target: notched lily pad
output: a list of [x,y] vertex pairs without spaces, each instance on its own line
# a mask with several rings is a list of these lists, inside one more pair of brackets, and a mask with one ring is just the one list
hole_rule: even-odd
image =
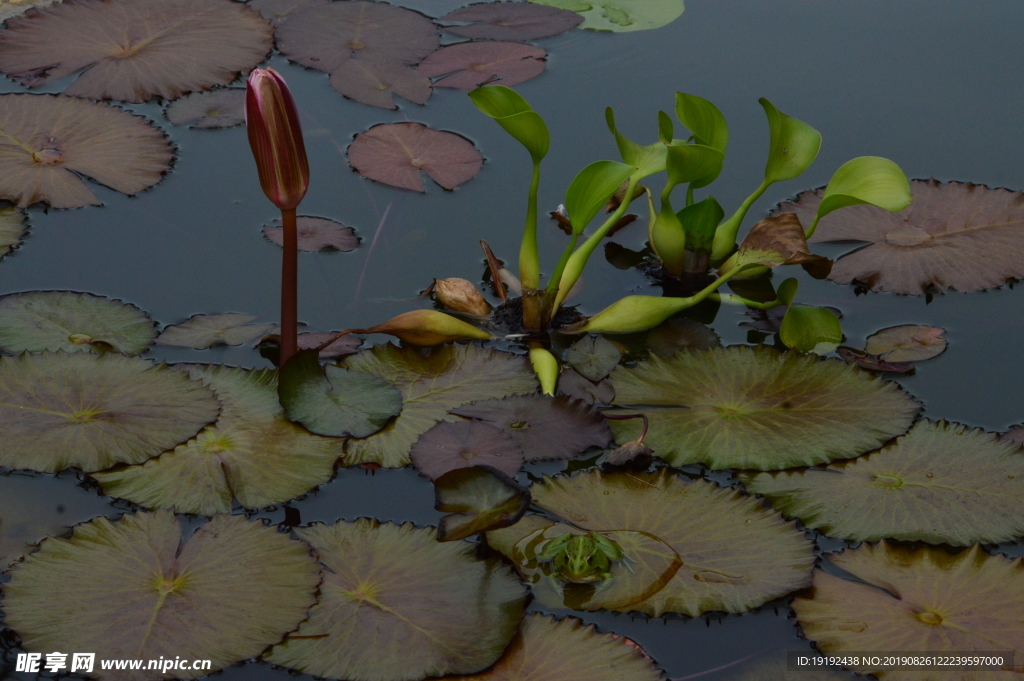
[[425,104],[433,92],[430,79],[415,69],[394,63],[353,58],[347,60],[331,73],[330,82],[333,88],[341,94],[359,103],[393,110],[398,108],[392,95],[396,94],[416,104]]
[[120,0],[113,2],[81,0],[59,3],[7,21],[8,28],[0,37],[0,70],[27,87],[43,86],[79,72],[83,73],[64,90],[64,94],[91,99],[109,99],[139,103],[157,97],[173,101],[187,92],[205,90],[215,85],[225,85],[264,60],[272,47],[272,28],[264,19],[241,3],[224,0]]
[[1008,541],[1024,536],[1024,456],[1012,442],[1000,442],[994,434],[956,424],[923,420],[895,442],[865,456],[821,468],[773,473],[743,473],[740,478],[748,490],[765,495],[774,507],[786,515],[800,518],[807,526],[831,536],[857,541],[874,541],[884,538],[961,546]]
[[508,2],[478,3],[458,9],[438,19],[439,22],[462,22],[468,24],[461,26],[447,26],[442,29],[451,34],[477,40],[499,40],[518,41],[531,40],[559,35],[576,27],[584,21],[580,15],[572,11],[544,5]]
[[696,351],[722,347],[721,339],[715,331],[708,326],[698,321],[686,318],[668,320],[648,332],[646,342],[648,349],[653,353],[665,359],[670,358],[680,351]]
[[435,480],[435,510],[450,513],[439,520],[437,541],[457,541],[478,533],[511,526],[521,518],[531,503],[529,491],[503,472],[493,467],[478,465],[449,471]]
[[415,468],[428,478],[435,481],[450,471],[471,466],[488,466],[514,477],[524,462],[523,452],[517,441],[499,428],[477,421],[448,422],[442,421],[422,434],[410,450],[410,458]]
[[258,11],[262,17],[276,26],[293,14],[305,9],[329,4],[332,0],[248,0],[248,6],[252,9]]
[[53,351],[62,350],[68,352],[84,351],[99,352],[113,351],[131,355],[141,354],[149,348],[156,336],[155,323],[136,306],[85,293],[61,291],[33,291],[0,296],[0,351],[11,353]]
[[23,210],[13,207],[9,203],[0,201],[0,259],[19,247],[28,230],[27,225],[27,215]]
[[[256,656],[298,625],[315,601],[320,574],[307,546],[242,515],[218,516],[195,531],[185,543],[176,517],[167,511],[126,515],[114,524],[103,517],[77,526],[71,539],[46,539],[39,550],[11,569],[11,581],[4,585],[5,624],[18,634],[26,650],[45,653],[58,650],[95,652],[100,659],[125,658],[210,659],[213,671]],[[140,681],[167,678],[159,670],[128,673],[99,673],[100,678]],[[191,680],[211,671],[175,670],[177,677]]]
[[451,410],[453,414],[482,421],[500,428],[518,443],[527,461],[569,459],[580,454],[590,447],[607,447],[611,442],[611,431],[601,414],[588,405],[565,398],[536,395],[526,395],[487,400],[464,405]]
[[[860,581],[838,577],[815,569],[812,595],[795,599],[792,604],[804,635],[826,654],[841,654],[854,651],[891,651],[895,654],[926,652],[933,655],[969,655],[973,652],[1014,652],[1014,671],[1021,672],[1020,656],[1024,653],[1024,628],[1019,626],[1020,613],[1024,611],[1024,565],[1020,558],[1012,560],[1001,555],[989,555],[978,545],[953,554],[940,547],[915,548],[882,542],[877,545],[866,544],[827,557],[832,563]],[[882,670],[863,664],[849,666],[855,671],[893,681],[909,681],[923,677],[920,671]],[[937,681],[960,681],[966,674],[961,668],[930,670],[926,676]],[[1008,672],[977,671],[978,678],[1013,678]]]
[[620,32],[655,29],[666,25],[677,19],[684,12],[684,0],[529,0],[532,2],[562,8],[580,13],[586,19],[581,28],[594,30]]
[[606,404],[611,403],[614,399],[615,393],[611,383],[607,378],[595,383],[584,377],[574,369],[568,368],[561,373],[558,384],[558,394],[563,395],[573,400],[578,400],[589,405],[593,405],[597,403]]
[[[330,345],[320,351],[320,359],[332,359],[357,352],[363,343],[363,339],[353,334],[347,334],[336,338]],[[336,333],[307,332],[298,334],[298,349],[303,350],[316,349],[336,335]]]
[[193,348],[201,350],[220,345],[238,346],[242,345],[268,333],[276,328],[274,324],[250,324],[257,316],[238,313],[228,313],[215,315],[194,315],[183,323],[165,327],[156,340],[157,344],[162,345]]
[[165,110],[165,115],[170,123],[176,126],[189,125],[193,128],[226,128],[245,123],[245,88],[221,88],[213,91],[190,94],[169,104]]
[[5,444],[0,451],[0,466],[55,472],[74,466],[86,472],[97,471],[119,463],[140,463],[193,437],[216,418],[221,408],[211,390],[162,364],[112,353],[105,354],[50,352],[0,358],[0,440]]
[[470,90],[497,76],[506,87],[519,84],[540,75],[545,70],[547,53],[543,49],[521,43],[509,42],[465,42],[444,47],[427,57],[418,67],[418,71],[427,77],[445,76],[434,82],[434,87],[440,87]]
[[1000,435],[1000,440],[1010,442],[1019,445],[1024,445],[1024,425],[1013,426],[1009,431]]
[[101,203],[79,175],[85,176],[121,193],[135,194],[158,183],[169,168],[174,155],[174,148],[161,131],[146,119],[103,103],[53,95],[0,94],[0,198],[7,198],[21,208],[43,201],[55,208],[74,208]]
[[395,386],[374,375],[331,365],[321,368],[316,350],[304,350],[296,354],[280,372],[278,392],[282,406],[289,420],[300,423],[315,434],[336,437],[366,437],[378,431],[402,410],[402,395]]
[[580,374],[595,383],[607,377],[618,363],[623,355],[616,345],[602,336],[595,336],[587,335],[571,346],[566,354],[566,361]]
[[318,524],[295,532],[315,549],[325,567],[319,600],[293,637],[274,647],[264,660],[321,677],[359,681],[418,681],[426,677],[476,673],[496,662],[513,636],[524,611],[527,592],[513,573],[498,560],[482,561],[475,559],[473,546],[465,542],[438,543],[432,528],[419,529],[409,524],[399,526],[362,518],[352,523],[340,522],[332,526]]
[[909,362],[891,362],[881,359],[862,350],[841,346],[835,351],[846,363],[855,364],[864,370],[882,373],[909,373],[915,369],[914,364]]
[[[646,442],[659,456],[675,466],[700,462],[714,469],[739,468],[774,470],[854,457],[879,446],[909,429],[921,405],[892,383],[886,383],[838,360],[824,360],[795,353],[781,353],[766,347],[733,346],[729,348],[678,354],[668,361],[655,356],[633,368],[617,367],[610,377],[616,391],[615,405],[643,405],[651,424]],[[640,427],[636,421],[621,421],[613,427],[619,443],[635,439]]]
[[865,351],[888,362],[915,362],[934,358],[946,350],[947,342],[943,336],[945,330],[940,328],[916,325],[900,325],[881,330],[867,338]]
[[[941,183],[932,179],[911,181],[913,201],[908,208],[896,213],[868,205],[851,206],[831,213],[821,220],[810,242],[856,241],[869,243],[837,259],[828,278],[841,285],[860,281],[874,291],[920,295],[931,289],[943,292],[950,288],[964,293],[1000,286],[1012,279],[1024,278],[1024,193],[959,182]],[[795,212],[803,219],[813,218],[819,204],[822,190],[801,192],[794,201],[783,203],[778,210]]]
[[421,170],[444,189],[450,190],[474,177],[480,170],[484,159],[470,141],[455,133],[433,130],[419,123],[376,124],[369,132],[358,134],[348,150],[349,160],[354,169],[364,177],[397,187],[421,192],[425,191]]
[[[355,230],[331,219],[306,216],[299,216],[296,221],[297,235],[297,246],[300,251],[310,252],[331,251],[351,252],[359,246],[359,238],[355,236]],[[265,226],[263,230],[264,236],[273,243],[283,247],[284,241],[283,227],[279,225]]]

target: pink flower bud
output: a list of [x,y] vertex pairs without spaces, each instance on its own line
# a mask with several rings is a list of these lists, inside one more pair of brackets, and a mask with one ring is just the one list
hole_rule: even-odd
[[307,191],[309,180],[309,169],[298,114],[292,97],[285,81],[275,70],[257,68],[249,75],[245,108],[248,137],[256,163],[262,188],[267,197],[282,210],[291,210],[297,207]]

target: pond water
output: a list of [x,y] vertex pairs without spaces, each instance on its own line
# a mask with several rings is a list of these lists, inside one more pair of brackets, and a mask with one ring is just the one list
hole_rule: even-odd
[[[573,176],[587,163],[619,156],[604,121],[604,106],[614,106],[621,131],[640,142],[653,142],[657,110],[671,111],[676,90],[714,101],[728,119],[731,135],[725,169],[712,190],[727,212],[760,183],[769,140],[758,96],[819,129],[823,138],[822,153],[802,177],[774,185],[752,206],[747,226],[799,191],[825,185],[835,168],[854,156],[877,155],[895,160],[909,177],[964,181],[1019,190],[1024,176],[1024,63],[1019,54],[1024,5],[1002,2],[735,0],[729,3],[690,0],[682,17],[661,29],[613,34],[578,30],[534,42],[550,52],[545,73],[515,87],[546,119],[553,141],[539,198],[542,211],[554,210]],[[327,75],[290,63],[276,52],[268,62],[286,78],[301,111],[311,171],[310,189],[298,213],[331,218],[354,228],[362,243],[354,252],[300,253],[300,321],[317,331],[367,327],[431,303],[420,295],[434,278],[459,277],[480,283],[485,269],[478,242],[485,238],[500,258],[513,263],[518,252],[529,165],[519,145],[473,107],[463,91],[439,89],[423,108],[403,101],[395,112],[358,105],[329,88]],[[103,206],[69,210],[29,208],[30,232],[23,245],[0,263],[0,295],[33,290],[84,291],[135,304],[160,324],[176,324],[197,313],[244,312],[271,323],[278,319],[280,250],[260,234],[279,214],[260,190],[244,126],[211,131],[170,126],[157,102],[124,106],[159,123],[178,147],[173,169],[159,185],[132,198],[91,183]],[[921,324],[944,328],[950,348],[897,382],[924,403],[924,415],[1000,432],[1023,421],[1024,294],[1010,285],[982,292],[908,296],[873,293],[810,278],[800,271],[800,303],[839,308],[848,345],[862,347],[866,336],[890,325]],[[658,618],[605,612],[572,614],[638,641],[671,678],[728,678],[734,662],[773,650],[807,650],[785,598],[740,615]],[[351,170],[344,151],[355,135],[378,123],[416,121],[470,138],[486,159],[481,173],[450,193],[428,181],[424,195],[371,182]],[[285,506],[298,510],[302,524],[365,517],[436,525],[432,485],[410,468],[375,472],[343,467],[331,482]],[[115,517],[132,506],[111,500],[67,472],[58,476],[22,473],[0,477],[0,520],[14,508],[29,509],[43,536],[100,515]],[[573,302],[592,315],[627,293],[660,294],[641,273],[609,266],[599,250],[583,275],[583,287]],[[158,360],[271,367],[250,345],[199,351],[155,345],[144,356]],[[726,346],[749,340],[741,308],[723,306],[712,325]],[[247,663],[221,672],[225,679],[286,679],[295,674],[263,663]],[[539,239],[547,272],[564,245],[563,233],[542,219]],[[435,17],[465,4],[457,0],[405,0],[399,4]],[[612,240],[635,251],[644,247],[646,232],[638,223],[617,234]],[[13,649],[4,649],[0,678],[36,678],[13,670]],[[528,465],[529,474],[556,474],[567,464]],[[814,251],[836,258],[851,246],[827,243]],[[283,506],[255,513],[277,524],[286,518]],[[845,545],[812,532],[824,552]],[[73,77],[31,91],[60,92]],[[30,91],[5,78],[0,92]],[[998,549],[1012,556],[1024,554],[1018,542]]]

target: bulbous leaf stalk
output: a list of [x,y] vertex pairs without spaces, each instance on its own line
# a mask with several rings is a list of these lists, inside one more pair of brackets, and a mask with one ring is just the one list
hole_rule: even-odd
[[284,80],[274,69],[256,69],[249,75],[245,109],[248,137],[256,164],[262,189],[268,198],[281,210],[284,233],[282,277],[280,366],[284,365],[297,351],[297,241],[296,208],[307,192],[309,181],[309,170],[297,108]]

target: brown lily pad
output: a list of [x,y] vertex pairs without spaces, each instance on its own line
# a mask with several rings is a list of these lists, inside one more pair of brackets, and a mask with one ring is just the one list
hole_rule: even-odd
[[914,325],[900,325],[880,330],[867,338],[865,351],[883,359],[887,362],[911,362],[927,360],[940,355],[948,347],[944,336],[945,330],[937,327]]
[[603,416],[588,405],[562,397],[553,398],[540,395],[516,395],[498,399],[491,399],[464,405],[451,411],[455,415],[479,420],[501,428],[517,442],[528,461],[573,458],[592,446],[605,447],[611,444],[611,432]]
[[[297,221],[297,243],[299,251],[314,252],[329,250],[349,252],[358,247],[359,239],[355,235],[353,228],[344,226],[336,221],[325,218],[306,216],[298,216]],[[262,233],[270,241],[279,246],[284,246],[283,226],[265,226]]]
[[412,66],[437,49],[440,43],[437,28],[429,19],[418,13],[381,2],[346,1],[330,3],[296,12],[280,25],[276,32],[277,47],[287,58],[304,66],[326,72],[332,73],[350,58]]
[[514,438],[495,426],[477,421],[459,422],[440,422],[422,434],[410,450],[410,457],[415,468],[431,480],[436,480],[451,471],[472,466],[490,466],[511,477],[518,472],[524,461],[522,450]]
[[248,4],[250,8],[259,12],[261,16],[276,26],[295,13],[308,8],[329,4],[332,0],[249,0]]
[[0,70],[27,87],[43,86],[82,71],[81,75],[64,90],[64,94],[93,99],[111,99],[138,103],[157,97],[173,100],[188,92],[227,84],[265,59],[272,46],[272,28],[264,19],[243,4],[229,0],[69,0],[7,21],[8,29],[0,35]]
[[446,32],[471,39],[484,40],[508,40],[513,41],[530,40],[554,36],[571,30],[583,22],[584,18],[575,12],[550,6],[509,2],[496,2],[471,5],[454,11],[440,18],[439,22],[465,22],[469,25],[443,27]]
[[393,96],[397,94],[416,104],[425,104],[432,94],[431,80],[416,70],[399,64],[353,58],[347,60],[331,73],[330,82],[333,88],[341,94],[357,102],[386,109],[398,109]]
[[889,362],[862,350],[841,346],[835,351],[843,360],[850,364],[856,364],[861,368],[870,371],[886,373],[908,373],[915,368],[912,362]]
[[55,208],[74,208],[101,203],[79,175],[86,176],[107,187],[128,194],[134,194],[157,184],[169,167],[174,155],[174,148],[161,131],[147,120],[106,104],[53,95],[0,94],[0,198],[9,199],[19,207],[26,207],[37,202],[44,202]]
[[222,88],[210,92],[194,93],[172,102],[164,111],[169,122],[176,126],[189,125],[194,128],[221,128],[232,127],[245,122],[245,88]]
[[421,170],[439,185],[450,190],[474,177],[482,166],[483,158],[470,141],[454,133],[433,130],[419,123],[380,124],[357,136],[348,150],[349,162],[363,176],[389,185],[421,192],[425,191]]
[[[913,295],[921,295],[930,289],[969,292],[1000,286],[1015,278],[1024,278],[1024,193],[959,182],[942,183],[932,179],[911,181],[913,201],[908,208],[896,213],[865,205],[847,207],[829,214],[821,220],[810,242],[850,241],[869,242],[865,246],[846,254],[837,260],[828,279],[841,284],[861,282],[874,291]],[[813,218],[820,201],[821,190],[803,192],[790,202],[783,203],[778,210],[795,212],[803,219]]]
[[511,42],[466,42],[445,47],[428,56],[419,66],[420,73],[430,77],[446,76],[434,83],[435,87],[441,87],[470,90],[489,80],[499,77],[503,85],[512,86],[529,80],[539,75],[545,70],[547,53],[542,49],[529,45]]

